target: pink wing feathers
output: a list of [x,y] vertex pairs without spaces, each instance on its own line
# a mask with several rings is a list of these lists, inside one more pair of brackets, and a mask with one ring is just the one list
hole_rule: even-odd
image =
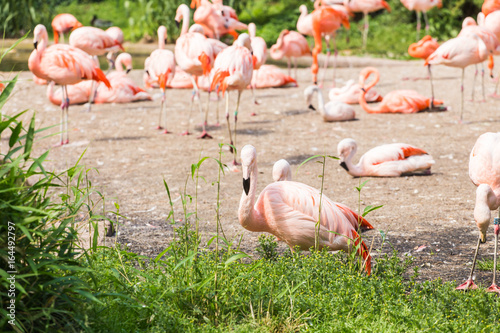
[[429,153],[419,148],[407,144],[397,143],[393,144],[389,144],[383,145],[373,148],[364,154],[362,158],[363,160],[363,164],[378,165],[385,162],[403,160],[411,156],[418,155],[425,155]]

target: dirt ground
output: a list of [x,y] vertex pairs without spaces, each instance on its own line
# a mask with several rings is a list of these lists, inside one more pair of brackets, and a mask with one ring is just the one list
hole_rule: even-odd
[[[485,102],[465,102],[464,124],[457,123],[460,104],[460,70],[440,66],[434,68],[436,97],[443,100],[449,111],[380,115],[367,114],[356,104],[357,121],[326,124],[317,112],[307,110],[302,91],[311,83],[309,68],[299,68],[299,88],[263,89],[257,92],[261,105],[253,106],[250,91],[243,93],[239,117],[236,146],[240,149],[245,144],[253,144],[258,151],[259,191],[272,181],[271,171],[274,161],[285,157],[292,165],[296,180],[319,188],[321,165],[309,162],[296,173],[298,165],[310,155],[325,153],[335,155],[337,143],[348,136],[358,141],[358,152],[355,161],[367,150],[377,145],[396,142],[408,143],[427,150],[436,160],[431,175],[394,178],[352,178],[333,159],[326,162],[325,195],[357,210],[358,194],[354,187],[364,180],[369,179],[361,194],[361,205],[385,205],[367,216],[376,229],[364,234],[369,245],[374,238],[374,249],[380,249],[380,229],[388,235],[382,252],[391,252],[391,245],[404,254],[415,256],[415,265],[421,266],[421,279],[464,280],[468,275],[478,234],[473,217],[475,189],[468,176],[468,159],[470,151],[479,135],[489,131],[499,132],[500,109],[498,100],[487,98]],[[59,138],[55,136],[39,141],[35,149],[37,153],[51,149],[47,168],[57,170],[73,165],[86,148],[82,163],[100,171],[92,174],[92,183],[108,196],[108,210],[113,200],[120,203],[120,212],[128,219],[119,219],[118,242],[143,255],[154,256],[167,247],[173,236],[173,226],[166,221],[170,207],[162,179],[168,181],[174,201],[176,220],[182,216],[180,194],[190,173],[190,166],[204,156],[217,157],[218,143],[229,141],[224,116],[224,103],[220,104],[221,127],[209,126],[214,140],[197,140],[196,135],[179,136],[186,128],[191,90],[169,90],[167,95],[168,129],[174,133],[165,135],[156,130],[159,108],[159,91],[151,91],[155,101],[120,105],[95,105],[90,113],[82,112],[83,106],[70,106],[70,144],[59,148],[50,148]],[[423,77],[427,74],[422,62],[395,61],[365,58],[342,57],[337,72],[337,87],[349,79],[357,79],[360,69],[368,65],[376,66],[381,71],[381,80],[376,89],[383,94],[396,89],[415,89],[424,95],[430,95],[429,80],[401,80],[405,77]],[[46,87],[35,85],[31,80],[31,73],[23,72],[12,96],[2,111],[9,115],[27,108],[36,111],[38,128],[60,123],[60,108],[50,103],[45,95]],[[233,238],[243,234],[242,249],[253,254],[259,234],[244,230],[238,222],[237,213],[242,187],[241,172],[226,171],[221,180],[221,208],[222,224],[227,237]],[[198,189],[200,226],[205,241],[215,232],[216,189],[217,167],[213,161],[203,163],[200,173],[208,182],[201,181]],[[492,225],[488,240],[481,248],[479,258],[491,258],[493,253]],[[474,70],[473,66],[466,71],[466,100],[470,99]],[[201,115],[196,110],[191,121],[191,128],[196,127],[195,134],[200,132]],[[485,284],[490,282],[491,272],[477,272],[477,280]],[[142,70],[134,70],[130,76],[142,86]],[[210,107],[209,124],[215,124],[215,102]],[[487,95],[494,89],[494,82],[486,77]],[[194,196],[194,184],[190,179],[187,184],[187,192]],[[223,163],[232,162],[231,154],[225,149]],[[325,86],[332,87],[332,71],[330,68]],[[482,99],[480,86],[476,85],[476,100]],[[236,93],[231,93],[231,110],[234,110]],[[13,73],[1,73],[3,80],[12,77]],[[7,149],[8,139],[2,138],[3,149]],[[206,102],[206,94],[202,93],[202,102]],[[49,131],[56,134],[59,126]],[[194,211],[194,203],[187,210]],[[327,88],[323,92],[327,101]]]

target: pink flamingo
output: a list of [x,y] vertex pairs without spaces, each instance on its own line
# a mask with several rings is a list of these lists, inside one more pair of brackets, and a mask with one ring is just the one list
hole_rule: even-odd
[[277,66],[271,65],[262,65],[258,70],[254,70],[254,72],[260,72],[252,76],[252,80],[251,85],[256,88],[260,89],[265,88],[270,88],[288,86],[288,85],[297,87],[297,83],[296,80],[289,76],[284,74]]
[[64,34],[83,26],[83,24],[78,21],[73,15],[67,13],[63,13],[55,16],[51,24],[54,34],[54,42],[57,44],[59,41],[59,36],[61,36],[64,42]]
[[290,164],[284,159],[282,159],[278,161],[273,165],[272,176],[273,174],[273,179],[275,182],[282,181],[291,181],[292,179],[292,172]]
[[[248,34],[242,33],[238,38],[233,45],[223,50],[216,59],[214,65],[214,77],[211,86],[212,91],[219,83],[219,89],[222,89],[223,96],[226,90],[237,90],[238,93],[236,109],[234,113],[234,141],[233,141],[229,117],[229,94],[226,95],[226,118],[229,132],[230,144],[234,145],[236,141],[237,130],[237,119],[239,108],[241,93],[251,83],[253,68],[253,57],[251,53],[251,42]],[[233,165],[237,165],[236,158],[236,151],[234,151]]]
[[[439,100],[434,100],[431,104],[431,99],[421,95],[416,90],[395,90],[385,95],[378,106],[372,107],[368,105],[365,97],[368,91],[378,83],[380,75],[377,69],[372,67],[367,67],[361,71],[359,84],[362,88],[362,93],[359,97],[359,103],[364,110],[369,113],[414,113],[433,107],[433,105],[441,105],[443,102]],[[371,74],[374,74],[375,78],[371,83],[365,86],[365,82]]]
[[366,45],[369,27],[368,13],[379,10],[384,8],[389,12],[392,10],[387,2],[383,0],[344,0],[344,6],[348,8],[352,12],[362,12],[364,16],[364,20],[363,43],[363,49],[366,49]]
[[[79,49],[69,45],[57,44],[47,47],[48,41],[48,35],[45,26],[38,24],[34,30],[34,43],[35,49],[31,54],[29,58],[28,65],[33,74],[42,79],[53,81],[57,84],[63,85],[63,97],[61,105],[62,112],[61,117],[61,138],[60,145],[69,143],[68,124],[68,112],[69,103],[66,85],[78,83],[82,80],[89,79],[103,82],[110,88],[110,84],[103,72],[95,65],[85,52]],[[63,140],[64,127],[67,134],[66,141]]]
[[[101,29],[93,27],[89,27],[80,27],[72,32],[69,38],[69,44],[82,50],[94,57],[94,61],[98,64],[97,56],[105,54],[109,52],[115,52],[119,50],[125,51],[120,43]],[[86,111],[90,112],[95,93],[95,85],[92,85],[92,92],[90,96],[88,108]]]
[[[426,59],[439,47],[439,43],[433,38],[429,35],[426,35],[419,41],[410,45],[408,49],[408,53],[411,57],[423,59]],[[423,79],[429,79],[431,84],[431,100],[434,101],[434,94],[433,83],[431,78],[430,69],[430,64],[427,68],[429,72],[429,76]],[[418,78],[413,79],[418,81]],[[408,78],[404,78],[404,80]]]
[[[175,21],[179,23],[182,19],[182,29],[181,36],[177,39],[175,47],[175,56],[178,66],[187,73],[192,75],[193,92],[188,119],[187,130],[181,135],[189,135],[189,125],[193,103],[195,96],[200,96],[197,81],[198,77],[202,75],[205,76],[209,75],[211,69],[214,63],[213,49],[210,43],[202,33],[188,31],[189,23],[189,9],[187,5],[181,4],[178,8],[176,14]],[[213,138],[206,132],[206,122],[208,115],[208,103],[210,99],[210,92],[209,92],[207,105],[207,109],[205,113],[205,120],[203,123],[203,133],[197,138]],[[199,112],[203,114],[200,100],[198,99]]]
[[[267,59],[267,46],[265,41],[262,37],[256,36],[256,25],[253,23],[248,23],[248,31],[251,41],[251,47],[254,59],[254,66],[253,77],[255,77],[255,80],[252,77],[252,82],[254,81],[258,81],[258,76],[259,72],[258,69],[260,69],[262,65],[264,65]],[[255,97],[255,86],[251,82],[253,100],[256,105],[260,104]]]
[[[159,40],[159,49],[154,50],[145,62],[145,70],[151,81],[156,82],[160,88],[162,93],[161,100],[161,104],[159,118],[159,123],[156,129],[163,129],[161,121],[162,115],[164,111],[165,97],[165,91],[167,86],[172,80],[176,72],[176,64],[174,54],[172,51],[164,49],[164,44],[167,37],[167,30],[165,26],[160,26],[157,31]],[[170,133],[165,126],[164,134]]]
[[350,105],[342,102],[336,101],[331,101],[325,104],[322,93],[319,87],[315,85],[312,85],[305,89],[304,93],[309,109],[316,110],[312,105],[312,98],[315,91],[318,95],[318,104],[319,110],[325,122],[344,121],[351,120],[355,119],[355,112],[354,108]]
[[[111,73],[107,77],[113,89],[108,89],[102,85],[98,85],[95,101],[96,104],[105,103],[126,103],[147,100],[152,100],[151,96],[146,92],[135,84],[135,82],[126,75],[132,70],[132,58],[130,54],[126,53],[121,53],[116,59],[116,71]],[[123,69],[124,65],[126,69],[126,73]]]
[[[496,36],[499,41],[500,39],[500,9],[489,13],[486,17],[482,12],[478,14],[478,24],[491,32]],[[500,80],[497,79],[497,83],[494,92],[491,96],[496,98],[500,97],[497,93],[498,87]],[[500,1],[498,5],[500,6]]]
[[[476,142],[470,154],[469,169],[469,176],[473,183],[477,186],[476,195],[476,201],[474,211],[474,218],[480,233],[475,253],[470,275],[467,281],[456,288],[464,290],[478,288],[472,279],[474,270],[480,244],[486,242],[486,233],[490,223],[491,215],[491,211],[500,208],[500,133],[493,133],[489,132],[481,135]],[[498,245],[498,237],[500,229],[500,210],[499,217],[494,219],[495,250],[494,255],[493,280],[492,284],[486,291],[500,293],[500,289],[496,284],[496,272]]]
[[[66,90],[68,97],[69,103],[70,105],[77,104],[83,104],[88,102],[91,91],[91,81],[86,80],[78,83],[66,86]],[[54,90],[55,82],[51,81],[47,86],[47,96],[51,103],[55,105],[61,105],[63,102],[63,98],[64,88]]]
[[197,9],[195,11],[193,17],[193,21],[203,26],[205,34],[211,38],[215,38],[218,39],[225,34],[230,34],[235,40],[238,36],[238,33],[234,29],[235,27],[242,30],[246,30],[247,26],[238,21],[233,17],[229,17],[233,21],[229,21],[228,17],[224,16],[224,11],[219,8],[220,6],[212,4],[207,0],[203,0],[199,1],[193,1],[190,8],[196,8],[192,4],[196,4]]
[[435,162],[430,154],[422,149],[403,143],[386,144],[373,148],[361,156],[357,165],[354,165],[351,161],[357,150],[357,143],[352,139],[344,139],[338,143],[337,149],[340,160],[340,165],[351,175],[355,177],[371,176],[386,177],[397,177],[403,174],[412,173],[423,170],[426,174],[430,174],[431,167]]
[[[315,46],[312,51],[313,63],[311,67],[311,71],[313,75],[313,81],[315,85],[317,82],[317,74],[319,69],[317,56],[322,51],[322,36],[334,36],[336,31],[343,25],[348,29],[350,28],[349,21],[349,16],[345,14],[345,12],[329,7],[318,7],[312,14],[312,20],[313,34]],[[329,46],[327,52],[326,68],[329,55]]]
[[461,90],[461,102],[460,121],[462,121],[463,115],[463,105],[464,99],[463,97],[464,85],[463,85],[465,68],[470,65],[480,63],[487,59],[490,54],[484,41],[475,34],[471,34],[453,38],[440,45],[438,49],[427,58],[425,65],[434,65],[443,64],[452,67],[457,67],[462,69]]
[[[243,192],[241,197],[238,215],[240,224],[246,229],[255,232],[269,232],[287,244],[291,250],[296,246],[303,250],[308,250],[312,247],[325,248],[331,250],[337,250],[352,251],[356,245],[358,254],[362,256],[364,261],[363,265],[369,276],[371,272],[371,257],[367,247],[360,237],[357,232],[360,228],[373,229],[369,222],[346,206],[333,201],[316,189],[302,183],[291,181],[280,181],[269,184],[261,192],[259,196],[255,201],[258,174],[256,149],[250,145],[245,145],[241,151],[243,180]],[[319,220],[319,227],[316,226]]]
[[275,44],[271,47],[270,51],[270,55],[273,59],[278,60],[282,59],[283,57],[287,57],[288,71],[288,75],[291,76],[291,60],[293,57],[294,63],[294,68],[295,80],[297,77],[297,57],[307,56],[311,55],[311,51],[307,42],[306,38],[301,34],[295,31],[283,30],[280,34]]
[[[118,27],[114,26],[105,30],[106,33],[121,44],[125,43],[124,42],[124,36],[123,31]],[[109,51],[106,57],[110,65],[109,71],[115,68],[115,64],[116,52]]]
[[[329,93],[329,97],[330,101],[341,102],[348,104],[359,104],[359,98],[362,93],[362,89],[360,85],[353,80],[348,80],[343,88],[334,88],[330,89]],[[365,98],[367,102],[379,102],[384,98],[373,88],[366,92]]]
[[421,27],[421,13],[423,12],[425,23],[425,30],[427,34],[429,30],[429,24],[427,15],[427,11],[428,11],[434,7],[442,8],[442,0],[401,0],[401,2],[407,9],[411,11],[415,10],[417,14],[417,25],[416,40],[419,40],[419,38]]
[[[211,44],[213,52],[214,58],[215,59],[220,52],[224,49],[228,47],[228,45],[215,38],[207,38],[207,41]],[[204,31],[202,26],[196,23],[192,25],[189,28],[188,32],[196,32],[204,35]]]

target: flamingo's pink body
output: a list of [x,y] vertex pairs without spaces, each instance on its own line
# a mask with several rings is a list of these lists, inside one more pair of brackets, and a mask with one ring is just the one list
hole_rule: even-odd
[[[211,44],[213,52],[214,58],[216,58],[219,53],[228,46],[228,45],[214,38],[207,38],[208,42]],[[196,32],[202,34],[204,34],[204,30],[202,26],[196,23],[190,26],[188,32]]]
[[[372,67],[367,67],[361,71],[359,85],[365,89],[359,97],[359,103],[366,112],[371,113],[415,113],[426,109],[431,106],[431,99],[421,95],[416,90],[396,90],[389,93],[384,96],[379,105],[375,106],[368,105],[365,97],[367,93],[379,80],[379,74],[378,70]],[[365,86],[365,82],[371,74],[375,74],[375,79],[367,86]],[[438,100],[434,100],[434,104],[437,105],[444,103]]]
[[[255,232],[267,232],[272,234],[292,248],[296,246],[303,250],[308,250],[316,245],[322,249],[351,251],[354,244],[349,244],[349,239],[355,244],[361,243],[358,252],[364,259],[365,268],[368,276],[371,272],[371,258],[365,244],[360,238],[357,232],[360,228],[373,229],[369,222],[344,205],[334,202],[323,194],[322,199],[318,190],[302,183],[291,181],[280,181],[269,184],[261,192],[259,196],[255,201],[258,172],[255,147],[248,145],[241,150],[244,191],[241,197],[239,209],[239,222],[245,229]],[[316,224],[320,220],[318,240],[315,245]],[[319,215],[319,203],[322,203],[321,215]]]
[[[472,279],[476,260],[480,244],[486,242],[486,234],[490,223],[492,210],[497,210],[500,206],[500,133],[493,133],[489,132],[481,135],[476,142],[470,154],[469,169],[469,176],[473,183],[477,186],[474,213],[474,218],[480,233],[472,267],[470,275],[468,280],[456,289],[473,289],[477,288]],[[500,293],[500,289],[496,284],[496,267],[498,247],[498,235],[500,231],[497,218],[494,229],[495,241],[493,277],[493,283],[486,291]]]
[[[330,101],[335,101],[342,102],[348,104],[359,104],[359,98],[362,93],[361,86],[353,80],[349,80],[344,87],[340,88],[334,88],[330,89],[329,93],[329,97]],[[382,100],[382,96],[373,88],[366,92],[365,99],[368,102],[379,102]]]
[[[34,40],[36,48],[31,54],[28,61],[28,65],[33,74],[42,79],[53,81],[57,84],[64,86],[77,83],[83,80],[88,79],[104,82],[109,89],[111,87],[105,75],[93,62],[86,53],[79,49],[69,45],[57,44],[47,47],[48,39],[46,28],[42,25],[36,25],[34,32]],[[68,106],[67,93],[61,104],[62,109],[61,126],[61,144],[69,142],[69,137],[65,142],[63,139],[63,123],[66,123],[66,133],[67,131]],[[66,109],[66,120],[63,121],[65,111]]]
[[357,143],[352,139],[345,139],[339,142],[337,149],[340,159],[340,165],[351,175],[357,177],[366,176],[397,177],[407,173],[412,173],[418,171],[424,171],[430,173],[430,168],[435,162],[432,157],[426,151],[408,144],[401,143],[387,144],[376,147],[365,153],[360,159],[357,165],[354,165],[351,160],[357,150]]
[[145,100],[152,100],[151,96],[141,88],[136,85],[134,81],[127,76],[123,69],[124,65],[128,73],[132,68],[132,57],[127,53],[121,53],[116,60],[116,71],[111,73],[107,77],[111,84],[112,89],[108,89],[102,85],[98,85],[97,92],[95,99],[95,104],[104,103],[126,103]]
[[312,18],[312,14],[309,14],[308,11],[307,6],[303,5],[299,6],[299,10],[301,14],[298,19],[296,27],[298,32],[303,35],[312,36],[313,34]]
[[297,86],[296,80],[289,76],[283,73],[277,66],[271,65],[262,65],[258,70],[254,70],[254,73],[257,72],[252,78],[251,85],[258,89],[265,88],[270,88],[286,86],[288,85]]
[[[67,85],[67,91],[70,105],[77,104],[83,104],[88,102],[91,91],[92,82],[87,80],[71,85]],[[47,96],[51,102],[55,105],[61,105],[63,102],[63,92],[62,88],[56,90],[54,89],[55,83],[53,81],[48,84],[47,89]]]
[[439,43],[433,38],[429,35],[426,35],[419,41],[410,45],[408,49],[408,53],[411,57],[423,59],[427,59],[439,46]]
[[75,29],[84,26],[72,15],[67,13],[63,13],[55,16],[51,24],[54,34],[54,42],[57,44],[59,41],[59,36],[64,37],[64,34],[69,32]]
[[[218,56],[214,64],[214,75],[211,86],[212,91],[218,84],[223,93],[227,90],[238,90],[237,104],[235,112],[234,139],[234,143],[232,137],[230,123],[229,125],[228,94],[226,97],[226,117],[228,126],[230,141],[232,145],[236,142],[236,136],[237,118],[241,94],[244,89],[251,83],[253,71],[253,57],[250,50],[250,39],[248,34],[242,33],[238,38],[233,45],[223,50]],[[236,164],[236,154],[235,152],[233,164]]]
[[114,52],[120,50],[124,51],[121,43],[109,35],[101,29],[93,27],[80,27],[72,32],[69,39],[69,43],[73,46],[83,50],[90,55],[95,56],[103,55],[108,52]]
[[500,10],[500,0],[485,0],[482,6],[482,13],[486,16],[495,11]]
[[387,2],[383,0],[344,0],[344,6],[351,12],[362,12],[364,16],[364,20],[363,43],[363,49],[366,48],[366,44],[369,26],[368,15],[371,12],[375,11],[386,8],[385,9],[390,12],[391,8]]
[[213,4],[206,0],[201,0],[196,3],[198,8],[194,11],[193,19],[196,23],[200,24],[204,29],[205,34],[211,38],[215,38],[218,39],[225,34],[231,34],[236,39],[238,35],[234,29],[247,29],[246,25],[242,24],[241,22],[237,21],[237,17],[231,17],[231,11],[227,11],[228,17],[221,14],[225,11],[220,9],[221,5],[219,4]]
[[483,23],[482,21],[484,28],[485,28],[494,33],[499,41],[500,39],[500,7],[499,10],[494,11],[484,18]]
[[295,76],[297,76],[296,70],[297,64],[297,58],[311,55],[311,51],[307,42],[306,38],[301,34],[295,31],[283,30],[280,34],[275,44],[271,46],[270,53],[271,57],[276,60],[279,60],[285,57],[287,58],[288,68],[288,75],[291,75],[290,69],[291,59],[294,59],[295,67]]

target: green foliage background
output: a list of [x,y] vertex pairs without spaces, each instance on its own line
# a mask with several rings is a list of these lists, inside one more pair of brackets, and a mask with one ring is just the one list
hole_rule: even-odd
[[[127,40],[137,41],[145,37],[148,41],[156,36],[156,29],[161,23],[167,26],[170,41],[174,41],[180,32],[174,21],[175,11],[180,3],[190,4],[190,0],[103,0],[99,1],[85,0],[5,0],[0,7],[0,22],[3,22],[3,31],[6,37],[20,36],[39,23],[45,24],[50,31],[50,21],[57,13],[68,12],[73,13],[83,24],[89,25],[93,15],[112,22],[123,29]],[[367,50],[371,54],[388,57],[404,57],[409,44],[415,41],[416,14],[405,9],[399,0],[388,0],[392,8],[391,13],[381,11],[371,14],[369,39]],[[294,29],[299,15],[298,7],[302,4],[306,4],[310,10],[314,9],[312,1],[298,0],[226,0],[225,4],[233,6],[239,14],[240,20],[247,23],[255,22],[258,29],[257,33],[265,39],[269,46],[273,44],[282,29]],[[460,30],[463,19],[468,16],[476,17],[482,5],[482,0],[444,0],[443,8],[430,10],[429,17],[431,28],[431,35],[442,41],[455,36]],[[351,54],[361,53],[362,14],[357,14],[352,20],[350,33],[340,30],[338,41],[339,49]],[[349,34],[349,43],[346,41]]]

